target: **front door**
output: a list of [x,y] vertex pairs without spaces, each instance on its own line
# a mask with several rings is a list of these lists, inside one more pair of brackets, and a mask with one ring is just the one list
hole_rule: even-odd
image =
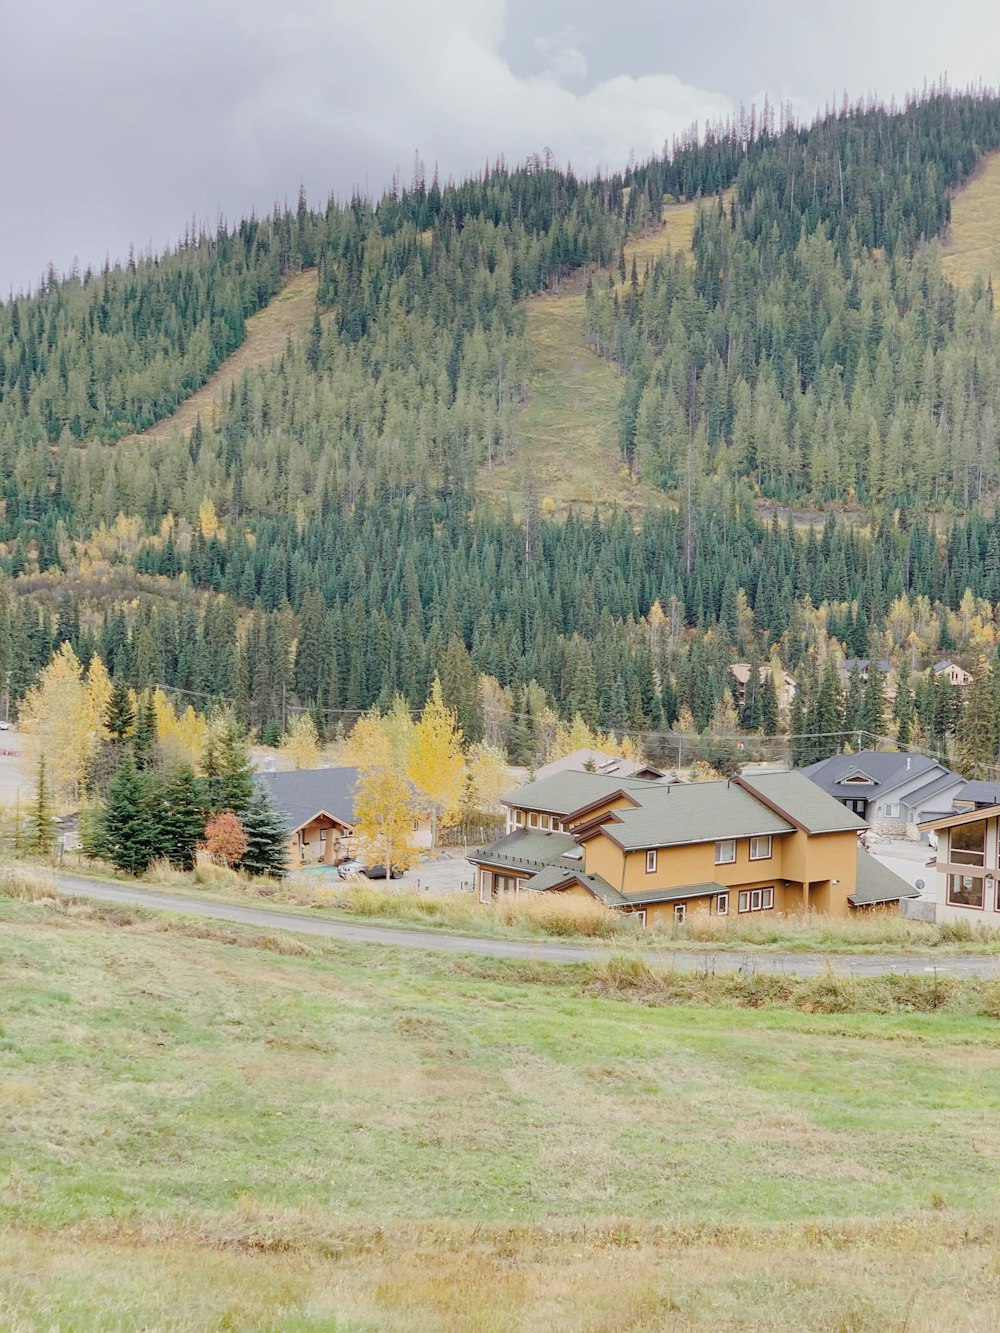
[[846,807],[850,809],[856,814],[863,818],[866,818],[867,801],[863,799],[848,799],[843,801]]

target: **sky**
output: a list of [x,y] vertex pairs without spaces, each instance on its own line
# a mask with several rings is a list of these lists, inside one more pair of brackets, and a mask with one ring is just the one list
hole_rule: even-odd
[[649,157],[693,122],[714,121],[766,95],[807,118],[843,97],[901,96],[946,74],[952,86],[1000,82],[1000,29],[993,0],[880,0],[799,1],[653,0],[407,0],[279,0],[35,0],[6,7],[0,87],[0,293],[34,286],[50,264],[63,271],[173,243],[192,219],[212,225],[295,200],[301,183],[313,204],[360,189],[379,193],[396,172],[407,183],[417,155],[443,178],[475,172],[501,155],[510,163],[546,149],[581,173]]

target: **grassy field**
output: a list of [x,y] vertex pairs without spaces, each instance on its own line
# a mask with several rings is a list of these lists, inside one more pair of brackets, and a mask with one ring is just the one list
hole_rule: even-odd
[[986,156],[980,168],[966,185],[955,193],[952,203],[951,226],[943,247],[943,269],[950,281],[961,287],[969,287],[978,275],[985,280],[993,274],[1000,280],[1000,153],[993,153]]
[[2,1029],[0,1033],[0,1326],[14,1330],[236,1329],[447,1330],[878,1329],[990,1329],[998,1321],[1000,1030],[995,1019],[965,1014],[830,1014],[630,1001],[627,976],[542,967],[317,945],[81,904],[61,909],[0,898]]
[[289,337],[303,336],[308,330],[315,315],[318,271],[311,269],[293,275],[268,305],[247,319],[245,341],[219,368],[206,384],[183,402],[174,413],[141,434],[128,438],[155,441],[179,432],[185,434],[191,431],[200,415],[205,424],[218,420],[218,403],[231,387],[239,382],[246,371],[270,365],[283,353]]
[[[516,420],[516,460],[506,467],[481,468],[476,488],[481,496],[510,503],[515,515],[523,512],[525,484],[529,477],[539,500],[551,499],[560,513],[572,505],[639,512],[650,504],[666,504],[666,497],[656,488],[633,481],[622,461],[618,443],[617,413],[622,385],[614,367],[594,354],[584,341],[585,279],[578,275],[555,292],[532,298],[527,304],[527,335],[530,353],[529,401]],[[665,206],[662,226],[629,238],[625,247],[626,265],[635,257],[641,278],[647,261],[651,264],[668,249],[687,253],[701,201]]]
[[585,298],[577,284],[569,289],[529,299],[527,306],[527,337],[531,356],[530,399],[516,419],[516,457],[507,467],[480,468],[476,491],[482,496],[510,503],[515,514],[522,514],[525,483],[530,479],[539,502],[550,498],[561,512],[571,505],[630,508],[644,505],[651,497],[633,484],[618,448],[617,410],[621,386],[616,370],[587,347],[583,334]]

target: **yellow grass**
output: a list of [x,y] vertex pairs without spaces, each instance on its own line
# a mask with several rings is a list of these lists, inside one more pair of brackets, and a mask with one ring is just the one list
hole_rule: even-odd
[[246,336],[243,343],[219,368],[206,384],[182,403],[174,413],[142,433],[127,438],[151,441],[164,439],[176,433],[189,434],[200,415],[204,425],[213,424],[218,420],[220,401],[247,371],[271,365],[284,351],[289,337],[295,338],[307,332],[314,317],[318,284],[318,270],[310,269],[293,275],[269,304],[246,320]]
[[[701,200],[693,200],[678,204],[664,204],[662,215],[662,225],[645,233],[630,236],[625,245],[626,266],[630,269],[632,258],[636,259],[640,280],[647,262],[652,266],[665,251],[688,253],[691,248],[696,220],[702,207],[716,207],[715,196]],[[732,194],[732,189],[723,192],[723,204],[728,207]]]
[[980,167],[967,184],[957,191],[952,200],[951,225],[944,242],[942,267],[947,278],[962,289],[970,287],[978,275],[987,280],[992,273],[1000,276],[1000,153],[991,153],[985,157]]

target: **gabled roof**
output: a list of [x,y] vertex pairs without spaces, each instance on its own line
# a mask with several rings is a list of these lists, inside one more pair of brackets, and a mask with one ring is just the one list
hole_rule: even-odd
[[525,889],[538,892],[557,891],[565,889],[574,883],[582,886],[609,907],[621,907],[629,901],[600,876],[566,869],[560,866],[553,865],[542,869],[525,883]]
[[734,838],[792,832],[793,825],[736,782],[726,780],[670,786],[651,785],[640,806],[615,810],[604,823],[579,832],[582,842],[601,833],[626,851],[717,841]]
[[289,832],[293,833],[318,815],[326,815],[343,824],[352,827],[355,822],[354,794],[359,774],[357,767],[344,767],[261,773],[254,776],[257,784],[269,791],[276,808],[283,817]]
[[856,891],[847,897],[852,906],[875,906],[883,903],[898,902],[901,898],[920,897],[919,891],[890,870],[869,853],[859,847],[857,851]]
[[512,807],[549,813],[564,817],[586,810],[620,794],[629,794],[668,789],[658,782],[579,771],[564,771],[531,783],[507,793],[501,797],[501,803]]
[[810,835],[864,829],[867,823],[821,788],[802,771],[778,772],[740,776],[736,781],[766,803],[773,810]]
[[664,777],[664,772],[643,761],[627,759],[620,756],[584,748],[575,751],[540,767],[536,772],[536,781],[541,781],[549,777],[568,771],[587,772],[604,776],[632,778],[639,777],[646,780],[657,781]]
[[[853,773],[862,772],[880,786],[880,797],[892,791],[895,787],[925,773],[928,783],[950,772],[944,766],[924,755],[895,752],[877,752],[870,749],[864,749],[856,753],[836,755],[798,770],[831,796],[848,798],[858,790],[845,780]],[[958,775],[952,775],[956,781],[960,780]]]
[[966,782],[961,790],[954,798],[956,802],[969,803],[981,806],[987,806],[1000,805],[1000,782],[980,780],[971,780]]
[[982,806],[968,811],[952,812],[940,817],[924,820],[918,825],[918,829],[936,831],[942,829],[955,827],[1000,815],[1000,804],[991,806]]

